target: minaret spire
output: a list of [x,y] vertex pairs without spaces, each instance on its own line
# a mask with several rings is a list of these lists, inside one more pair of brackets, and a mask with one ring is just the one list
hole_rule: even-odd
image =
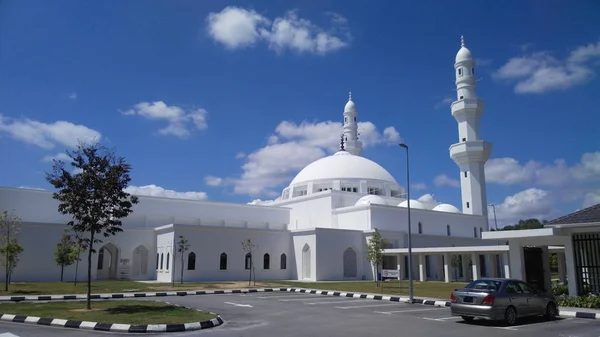
[[465,36],[461,35],[461,47],[465,47],[464,37]]
[[358,139],[358,126],[357,117],[358,113],[355,104],[352,100],[352,92],[349,92],[348,97],[348,101],[345,106],[343,116],[344,114],[343,135],[344,149],[349,153],[355,155],[359,155],[362,151],[362,143]]
[[451,106],[451,111],[458,124],[458,142],[450,146],[450,156],[460,169],[460,177],[463,213],[483,216],[486,226],[485,230],[489,230],[488,219],[488,210],[484,167],[492,152],[492,144],[481,139],[480,130],[480,119],[484,109],[484,101],[476,96],[475,62],[470,50],[464,46],[464,37],[461,36],[461,47],[456,56],[454,67],[455,69],[457,100]]

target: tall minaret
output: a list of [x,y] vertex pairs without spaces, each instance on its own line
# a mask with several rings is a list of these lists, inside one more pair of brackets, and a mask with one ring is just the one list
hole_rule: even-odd
[[354,155],[360,155],[362,151],[362,142],[358,140],[358,131],[357,116],[358,112],[354,103],[352,100],[352,96],[350,91],[348,101],[344,109],[344,125],[343,129],[344,135],[344,142],[345,150],[350,153]]
[[463,213],[468,214],[483,215],[487,225],[485,229],[489,231],[485,175],[484,168],[486,162],[491,155],[492,147],[491,143],[481,140],[480,135],[480,120],[484,107],[484,101],[476,96],[475,62],[470,51],[465,46],[464,39],[461,35],[461,48],[457,53],[454,66],[455,70],[457,99],[451,106],[452,113],[458,124],[459,142],[450,146],[450,156],[460,168],[460,176]]

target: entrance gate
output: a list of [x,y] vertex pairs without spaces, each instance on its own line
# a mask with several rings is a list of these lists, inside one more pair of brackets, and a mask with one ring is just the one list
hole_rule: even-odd
[[537,289],[541,290],[545,290],[544,279],[544,274],[542,253],[542,249],[538,247],[524,247],[524,256],[525,268],[526,282],[530,284]]

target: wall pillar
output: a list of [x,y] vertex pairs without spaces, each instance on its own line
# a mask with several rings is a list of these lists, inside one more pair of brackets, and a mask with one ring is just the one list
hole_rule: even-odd
[[444,280],[444,266],[443,255],[435,255],[436,261],[437,268],[436,271],[436,280],[440,281]]
[[425,258],[425,254],[420,254],[418,255],[419,259],[419,280],[422,282],[426,281],[426,269],[424,268],[427,268]]
[[510,270],[511,278],[525,280],[524,261],[524,255],[523,248],[518,240],[510,240],[509,243]]
[[578,296],[578,289],[576,276],[575,263],[575,256],[574,249],[572,241],[572,235],[567,235],[564,245],[565,261],[567,278],[568,286],[569,296]]
[[480,271],[479,258],[479,254],[475,253],[473,253],[471,254],[472,264],[472,274],[473,280],[476,280],[480,278]]
[[563,283],[566,281],[566,272],[565,259],[565,255],[564,251],[562,252],[558,252],[557,255],[558,273],[559,281]]
[[497,275],[497,268],[498,270],[497,264],[498,260],[497,259],[497,254],[494,253],[494,254],[489,255],[490,267],[489,266],[490,273],[490,277],[500,277],[500,275]]
[[451,264],[450,254],[446,253],[444,253],[443,256],[443,267],[444,281],[447,283],[451,282],[450,281],[450,262]]
[[550,254],[547,246],[543,247],[542,248],[542,261],[543,265],[544,285],[544,291],[549,292],[552,290],[551,281],[550,255]]
[[507,252],[503,252],[502,254],[502,258],[503,270],[502,268],[503,273],[502,277],[507,278],[511,278],[510,268],[509,259],[509,253]]
[[462,265],[461,264],[463,275],[463,281],[468,281],[469,279],[469,260],[467,255],[461,255]]

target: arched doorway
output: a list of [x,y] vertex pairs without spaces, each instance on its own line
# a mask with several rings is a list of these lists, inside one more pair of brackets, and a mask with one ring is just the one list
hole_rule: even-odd
[[357,259],[356,252],[350,247],[349,247],[344,251],[343,256],[343,274],[344,278],[353,278],[357,277]]
[[117,279],[118,266],[119,256],[119,251],[118,247],[111,243],[107,243],[98,250],[97,257],[97,269],[96,278],[99,280],[112,280]]
[[302,278],[305,279],[310,279],[311,277],[311,252],[309,244],[305,244],[302,251]]
[[148,250],[145,246],[141,245],[134,249],[133,253],[132,276],[134,278],[146,278],[148,270]]

